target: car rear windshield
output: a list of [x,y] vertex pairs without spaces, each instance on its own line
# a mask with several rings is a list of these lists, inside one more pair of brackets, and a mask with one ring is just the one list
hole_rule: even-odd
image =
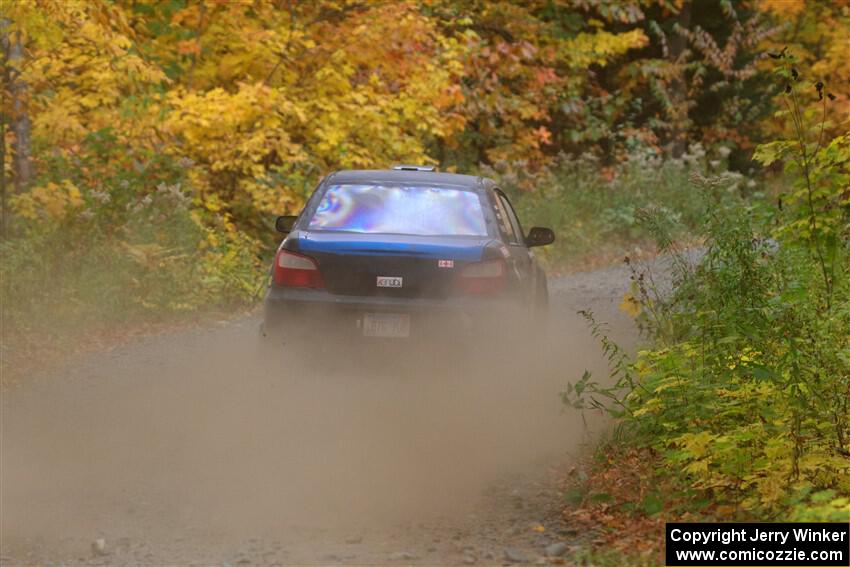
[[357,184],[331,185],[325,192],[308,225],[310,230],[341,231],[364,233],[436,236],[486,236],[487,232],[481,202],[478,194],[470,190],[432,186]]

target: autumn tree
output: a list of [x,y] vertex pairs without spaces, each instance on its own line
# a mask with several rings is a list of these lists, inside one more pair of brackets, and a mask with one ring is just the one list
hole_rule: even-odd
[[[56,0],[28,0],[9,4],[5,16],[4,114],[9,124],[3,149],[16,163],[9,171],[19,194],[37,190],[32,198],[42,203],[58,187],[57,199],[72,202],[70,188],[103,192],[110,173],[167,156],[185,166],[187,187],[200,214],[223,220],[233,230],[256,236],[268,234],[273,213],[297,212],[317,180],[333,169],[384,167],[400,162],[436,163],[445,168],[473,171],[482,166],[529,174],[522,187],[533,191],[537,172],[547,172],[558,154],[592,152],[611,160],[622,159],[637,146],[675,155],[689,143],[722,144],[746,156],[776,105],[775,88],[762,66],[767,52],[787,40],[829,82],[847,81],[841,46],[848,27],[846,1],[804,10],[793,2],[702,0],[543,0],[359,2],[332,0],[305,3],[288,0],[161,2],[157,0],[67,2]],[[150,170],[139,197],[152,193],[162,180]],[[124,151],[100,152],[105,140]]]

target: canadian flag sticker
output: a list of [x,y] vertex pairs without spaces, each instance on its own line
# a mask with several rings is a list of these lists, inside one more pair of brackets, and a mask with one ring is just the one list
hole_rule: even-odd
[[453,268],[454,266],[454,261],[452,260],[438,260],[438,268]]

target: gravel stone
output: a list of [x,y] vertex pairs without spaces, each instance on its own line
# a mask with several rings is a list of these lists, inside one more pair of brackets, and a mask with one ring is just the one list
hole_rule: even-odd
[[563,555],[568,549],[568,545],[563,542],[558,542],[547,546],[545,549],[546,556],[551,557],[559,557]]
[[106,540],[103,538],[97,538],[92,543],[92,552],[94,556],[103,556],[107,554],[106,544]]
[[529,560],[528,556],[522,551],[516,548],[509,547],[504,549],[504,555],[507,560],[514,563],[527,563]]

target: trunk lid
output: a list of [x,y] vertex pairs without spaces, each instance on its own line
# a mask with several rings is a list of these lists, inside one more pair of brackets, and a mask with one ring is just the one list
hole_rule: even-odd
[[[485,247],[491,239],[487,237],[445,237],[305,231],[290,239],[291,249],[313,257],[318,263],[328,291],[338,295],[444,298],[451,294],[456,275],[467,263],[480,261]],[[393,279],[392,284],[401,283],[400,287],[378,287],[379,278],[401,278],[401,282]]]

